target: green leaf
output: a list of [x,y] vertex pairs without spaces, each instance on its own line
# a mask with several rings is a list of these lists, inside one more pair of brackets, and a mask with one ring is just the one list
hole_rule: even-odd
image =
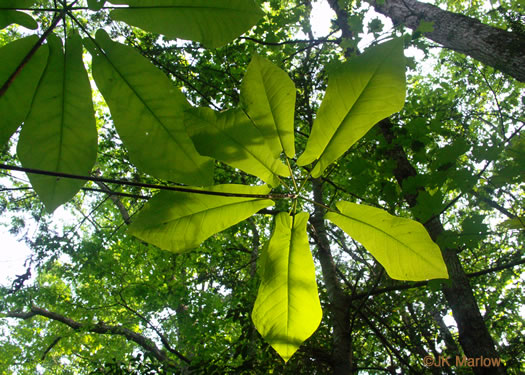
[[[62,41],[52,33],[47,39],[50,52],[48,63],[37,89],[31,109],[21,131],[17,149],[18,155],[24,167],[81,175],[88,175],[96,161],[97,143],[97,135],[90,83],[82,59],[82,43],[77,33],[66,39],[65,54],[62,49]],[[46,206],[47,211],[52,212],[60,205],[71,199],[83,185],[84,181],[39,175],[28,174],[31,184]]]
[[[37,51],[11,83],[5,93],[0,98],[0,148],[4,145],[24,120],[30,108],[37,84],[46,66],[49,51],[47,45],[43,45]],[[0,86],[4,85],[12,75],[32,48],[38,41],[38,37],[35,35],[15,41],[0,48]]]
[[500,227],[507,229],[519,229],[524,230],[525,228],[525,217],[514,217],[516,218],[508,219],[499,224]]
[[[269,199],[244,197],[231,197],[183,192],[162,191],[149,201],[145,207],[129,227],[129,232],[135,236],[162,249],[180,253],[197,247],[210,236],[223,230],[251,216],[261,209],[273,205],[273,201]],[[202,190],[235,194],[253,194],[266,195],[271,190],[266,186],[222,185],[216,185]]]
[[382,264],[391,278],[402,280],[424,280],[438,278],[448,278],[448,273],[439,248],[431,239],[428,233],[422,225],[415,221],[390,215],[386,211],[376,208],[342,201],[337,203],[337,207],[340,213],[328,212],[325,217],[338,226],[350,236],[364,246],[375,258],[378,262]]
[[367,133],[370,128],[380,120],[400,110],[403,106],[405,95],[405,59],[403,53],[403,42],[402,37],[369,49],[370,50],[333,69],[329,74],[329,80],[326,93],[318,112],[305,150],[296,163],[301,166],[308,164],[319,158],[311,173],[313,177],[321,176],[326,167],[336,160],[358,140]]
[[434,30],[434,21],[429,22],[424,20],[421,20],[419,23],[418,27],[416,28],[415,32],[424,33],[433,32]]
[[93,11],[97,11],[103,8],[105,4],[106,0],[89,0],[87,1],[88,5],[88,8]]
[[315,268],[309,245],[306,229],[309,215],[303,212],[292,217],[285,213],[279,213],[275,218],[275,228],[269,242],[262,251],[260,264],[261,270],[261,282],[252,314],[252,319],[257,330],[262,336],[277,352],[286,363],[303,342],[315,332],[322,319],[322,309],[320,304],[315,275]]
[[275,158],[279,157],[283,150],[290,159],[295,156],[294,136],[294,116],[296,93],[295,85],[286,73],[274,64],[262,57],[254,55],[248,67],[241,86],[241,103],[248,116],[262,133],[271,149]]
[[277,186],[279,182],[276,175],[288,176],[289,172],[285,165],[279,159],[274,157],[263,136],[241,109],[234,109],[221,112],[216,112],[208,108],[189,109],[185,114],[186,127],[198,151],[203,155],[210,156],[231,166],[242,170],[258,177],[272,186]]
[[131,25],[139,27],[147,31],[162,34],[170,38],[179,38],[201,42],[207,47],[212,48],[222,47],[255,25],[263,14],[258,5],[252,0],[121,0],[112,0],[112,4],[126,4],[131,7],[114,10],[109,14],[113,19],[123,21]]
[[[0,10],[0,29],[2,29],[9,25],[13,24],[17,24],[33,30],[38,28],[37,22],[29,15],[23,12],[12,10]],[[5,8],[18,8],[18,9],[31,7],[36,0],[2,0],[0,6],[0,7]]]
[[190,106],[184,96],[162,72],[153,66],[151,62],[132,48],[111,41],[103,30],[99,30],[96,35],[96,40],[103,49],[103,53],[90,43],[86,43],[93,57],[93,75],[97,85],[109,107],[118,133],[129,152],[129,158],[139,169],[158,178],[202,186],[213,184],[213,161],[198,154],[184,127],[183,120],[183,111]]

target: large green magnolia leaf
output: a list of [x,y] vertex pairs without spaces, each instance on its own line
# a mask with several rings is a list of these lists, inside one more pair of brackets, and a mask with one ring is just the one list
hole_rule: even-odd
[[[162,191],[149,201],[130,226],[129,232],[135,236],[162,249],[173,251],[179,253],[198,247],[205,239],[251,216],[261,209],[273,205],[273,201],[269,199],[244,197],[232,197],[183,192]],[[203,189],[208,191],[238,194],[251,194],[264,195],[269,193],[270,189],[266,186],[222,185],[217,185]]]
[[[97,134],[90,83],[82,59],[82,43],[77,33],[66,39],[65,54],[62,49],[62,41],[52,33],[47,39],[50,51],[48,63],[37,89],[30,111],[21,130],[17,151],[20,159],[24,167],[81,175],[88,175],[96,161],[97,141]],[[83,181],[39,175],[28,174],[31,184],[44,203],[48,211],[52,212],[60,205],[69,200],[77,193],[84,183]]]
[[[11,83],[7,90],[0,98],[0,148],[4,145],[24,120],[30,108],[37,84],[45,68],[48,57],[48,45],[43,45],[37,51]],[[2,87],[16,70],[30,50],[36,45],[39,38],[35,35],[18,40],[0,48],[0,87]]]
[[110,15],[113,19],[120,20],[148,31],[159,33],[171,38],[181,38],[200,42],[211,48],[221,47],[248,30],[262,17],[263,13],[253,0],[111,0],[112,4],[128,4],[129,8],[113,10]]
[[340,213],[328,212],[325,217],[338,226],[350,236],[362,244],[384,267],[391,278],[403,280],[424,280],[438,278],[448,278],[448,273],[439,248],[431,239],[428,233],[420,223],[408,219],[393,216],[381,209],[342,201],[337,203],[337,207]]
[[284,149],[287,156],[291,158],[295,156],[294,137],[294,116],[296,92],[294,83],[285,72],[269,61],[259,56],[255,55],[249,65],[241,85],[241,102],[244,109],[254,124],[264,136],[273,153],[274,157],[278,157]]
[[105,31],[99,30],[96,35],[96,40],[103,49],[103,53],[90,43],[86,43],[93,57],[93,76],[110,109],[117,131],[128,150],[131,161],[141,170],[158,178],[202,186],[213,184],[213,161],[198,154],[183,125],[183,111],[190,106],[183,95],[163,73],[152,65],[150,61],[131,48],[111,41]]
[[380,120],[398,111],[403,107],[405,95],[405,59],[403,53],[403,39],[399,38],[372,48],[363,54],[354,58],[338,66],[329,72],[329,80],[326,93],[318,112],[305,150],[298,160],[298,165],[306,165],[319,158],[311,173],[313,177],[321,176],[326,167],[336,160],[358,140],[366,134],[370,128]]
[[185,122],[189,133],[198,151],[203,155],[209,156],[260,178],[272,186],[278,186],[278,180],[276,175],[285,176],[289,175],[288,169],[278,158],[274,157],[262,134],[253,124],[243,111],[239,109],[234,109],[221,112],[216,112],[208,108],[189,109],[185,114]]
[[261,283],[252,314],[252,319],[256,328],[262,336],[278,353],[287,362],[303,342],[314,333],[322,320],[322,313],[315,276],[315,268],[306,231],[306,227],[309,215],[303,212],[292,217],[285,213],[279,213],[275,219],[275,228],[268,244],[263,250],[260,263],[261,271]]
[[0,30],[7,26],[11,24],[17,24],[25,27],[29,29],[36,29],[38,26],[37,22],[29,15],[23,12],[12,10],[7,10],[7,8],[18,8],[18,9],[31,7],[36,0],[0,0],[0,8],[6,8],[3,10],[0,9]]
[[97,11],[103,8],[105,4],[106,0],[87,0],[89,10]]

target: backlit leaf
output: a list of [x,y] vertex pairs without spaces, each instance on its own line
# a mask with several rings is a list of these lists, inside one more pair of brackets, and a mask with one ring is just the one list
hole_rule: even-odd
[[[36,29],[38,26],[37,22],[29,15],[23,12],[14,10],[9,10],[0,10],[0,29],[2,29],[9,25],[13,24],[17,24],[25,27],[29,29]],[[0,4],[0,8],[27,8],[31,6],[36,0],[1,0]]]
[[158,178],[202,186],[212,184],[213,170],[213,161],[198,154],[185,130],[183,123],[183,111],[190,106],[183,95],[163,73],[152,65],[150,61],[131,48],[111,41],[105,31],[99,30],[96,36],[97,41],[103,49],[104,54],[88,42],[87,45],[93,57],[93,76],[110,109],[114,123],[121,139],[128,150],[131,161],[141,170]]
[[448,273],[439,248],[431,239],[428,233],[420,223],[404,218],[396,217],[378,208],[341,201],[336,204],[340,213],[328,212],[325,217],[338,226],[350,236],[365,247],[385,269],[391,278],[402,280],[424,280],[438,278],[448,278]]
[[170,38],[179,38],[201,42],[207,47],[214,48],[223,46],[251,28],[262,17],[263,13],[253,0],[122,0],[111,0],[112,4],[126,4],[131,7],[114,10],[110,14],[113,19],[123,21],[131,25],[136,26],[148,31],[162,34]]
[[[187,251],[197,247],[210,236],[223,230],[251,216],[261,209],[273,205],[273,201],[269,199],[244,197],[230,197],[182,192],[162,191],[151,199],[130,226],[129,232],[135,236],[162,249],[168,250],[179,253]],[[270,189],[266,186],[222,185],[217,185],[203,189],[208,191],[244,194],[253,194],[264,195],[269,193]]]
[[262,134],[253,124],[243,111],[239,109],[234,109],[221,112],[216,112],[208,108],[189,109],[185,114],[185,122],[189,133],[199,153],[212,157],[234,167],[256,176],[272,186],[278,186],[278,180],[276,175],[287,176],[289,172],[285,165],[278,158],[274,157]]
[[403,53],[403,42],[402,37],[369,49],[363,54],[353,58],[330,71],[328,75],[328,85],[325,96],[319,109],[305,150],[298,160],[298,165],[307,165],[319,158],[311,173],[313,177],[321,176],[326,167],[345,153],[353,144],[367,133],[370,128],[380,120],[398,111],[403,107],[405,95],[405,59]]
[[[97,135],[90,83],[82,59],[82,45],[80,37],[76,33],[67,39],[64,54],[61,40],[52,33],[47,39],[50,51],[48,63],[37,89],[31,109],[21,131],[17,149],[18,155],[24,167],[81,175],[88,175],[95,163],[97,147]],[[85,181],[38,175],[28,174],[31,184],[46,206],[47,211],[52,212],[60,205],[71,199],[83,185]]]
[[93,11],[97,11],[103,8],[105,4],[106,0],[89,0],[87,1],[88,5],[88,8]]
[[241,102],[246,112],[255,125],[261,132],[277,158],[284,150],[287,156],[291,158],[295,156],[294,137],[294,116],[296,92],[294,83],[284,71],[269,61],[259,56],[255,55],[249,65],[241,85]]
[[[15,78],[9,86],[6,92],[0,98],[0,148],[4,145],[24,120],[30,108],[37,84],[46,66],[48,55],[48,45],[42,45]],[[31,49],[38,42],[38,37],[35,35],[12,42],[0,48],[0,87],[4,85],[14,72]]]
[[260,264],[261,282],[252,314],[252,319],[257,330],[262,336],[278,353],[285,361],[289,360],[303,342],[315,332],[322,319],[322,313],[315,276],[315,267],[309,245],[306,229],[309,215],[303,212],[292,217],[287,213],[279,213],[275,218],[275,227],[269,242],[262,251]]

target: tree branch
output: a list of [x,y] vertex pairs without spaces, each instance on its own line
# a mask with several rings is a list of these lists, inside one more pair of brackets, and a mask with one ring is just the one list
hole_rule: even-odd
[[100,322],[94,325],[85,323],[80,323],[74,320],[54,312],[49,311],[33,305],[28,312],[16,311],[11,311],[6,314],[7,317],[26,320],[36,316],[41,316],[64,324],[76,331],[81,331],[100,334],[117,335],[125,337],[128,341],[133,341],[145,350],[149,352],[159,361],[173,368],[178,367],[176,363],[174,362],[149,339],[148,338],[120,325],[116,326],[108,325],[103,322]]
[[231,197],[257,198],[262,199],[290,199],[295,198],[295,194],[243,194],[220,192],[210,191],[184,187],[180,186],[170,186],[136,182],[124,180],[118,180],[106,178],[90,176],[84,176],[59,172],[55,172],[44,170],[14,166],[0,163],[0,169],[12,170],[36,174],[73,179],[88,181],[108,183],[154,189],[200,194],[207,195]]

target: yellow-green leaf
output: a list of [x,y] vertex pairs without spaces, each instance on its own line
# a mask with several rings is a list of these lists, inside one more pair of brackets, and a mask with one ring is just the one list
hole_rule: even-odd
[[439,248],[431,239],[424,226],[413,220],[393,216],[383,210],[368,206],[341,201],[336,204],[340,213],[328,212],[326,218],[338,226],[350,236],[365,247],[385,269],[391,278],[402,280],[423,280],[439,278],[448,278],[448,273]]
[[234,167],[256,176],[272,186],[277,186],[279,182],[276,175],[289,176],[289,171],[279,158],[275,157],[266,142],[264,137],[241,109],[234,109],[221,112],[216,112],[208,108],[189,109],[185,114],[185,123],[192,140],[200,154],[212,157]]
[[[35,91],[40,78],[46,66],[48,55],[48,45],[42,45],[9,85],[6,92],[0,98],[0,148],[4,145],[24,120],[30,108]],[[4,85],[15,72],[31,49],[35,46],[38,40],[38,36],[34,35],[10,43],[0,48],[0,88]]]
[[[96,161],[97,141],[97,134],[90,83],[82,59],[82,43],[77,33],[66,39],[65,54],[62,48],[62,41],[52,33],[47,39],[50,51],[48,63],[39,84],[29,113],[22,128],[17,148],[17,153],[24,167],[81,175],[88,175]],[[52,212],[60,205],[71,199],[83,185],[85,181],[32,174],[28,174],[31,184],[46,206],[47,211]]]
[[201,42],[207,47],[214,48],[223,46],[254,26],[263,14],[258,5],[252,0],[122,0],[111,0],[112,4],[128,4],[129,8],[113,10],[110,15],[114,19],[119,20],[151,32],[162,34],[170,38],[181,38]]
[[243,79],[240,91],[241,102],[244,109],[257,128],[261,131],[276,158],[284,151],[290,159],[295,156],[294,137],[294,116],[296,93],[295,85],[288,75],[274,64],[262,57],[255,55],[249,65]]
[[403,107],[405,95],[405,59],[403,53],[403,42],[402,37],[371,48],[362,55],[355,57],[331,70],[328,75],[328,85],[326,93],[318,112],[305,150],[298,160],[298,165],[307,165],[318,159],[311,173],[313,177],[321,176],[326,167],[343,155],[353,144],[367,133],[370,128],[380,120],[398,111]]
[[130,159],[139,169],[155,177],[200,186],[210,185],[213,181],[213,161],[198,154],[184,127],[183,120],[183,111],[190,107],[184,96],[162,72],[153,66],[151,62],[132,48],[112,41],[103,30],[98,30],[96,40],[103,49],[103,53],[90,43],[86,43],[93,57],[93,75],[97,85],[110,109],[114,123],[121,139],[128,150]]
[[286,213],[279,213],[275,219],[275,227],[270,240],[263,250],[260,263],[261,282],[252,314],[252,319],[257,330],[285,361],[289,360],[303,342],[315,332],[322,319],[322,313],[315,276],[315,268],[306,231],[306,227],[309,215],[303,212],[291,217]]
[[[251,216],[261,209],[275,204],[272,200],[261,197],[243,197],[208,195],[185,192],[162,191],[149,201],[130,226],[129,232],[135,236],[162,249],[168,250],[179,253],[198,247],[207,238]],[[266,186],[224,185],[217,185],[199,190],[236,194],[245,194],[266,195],[271,190]]]

